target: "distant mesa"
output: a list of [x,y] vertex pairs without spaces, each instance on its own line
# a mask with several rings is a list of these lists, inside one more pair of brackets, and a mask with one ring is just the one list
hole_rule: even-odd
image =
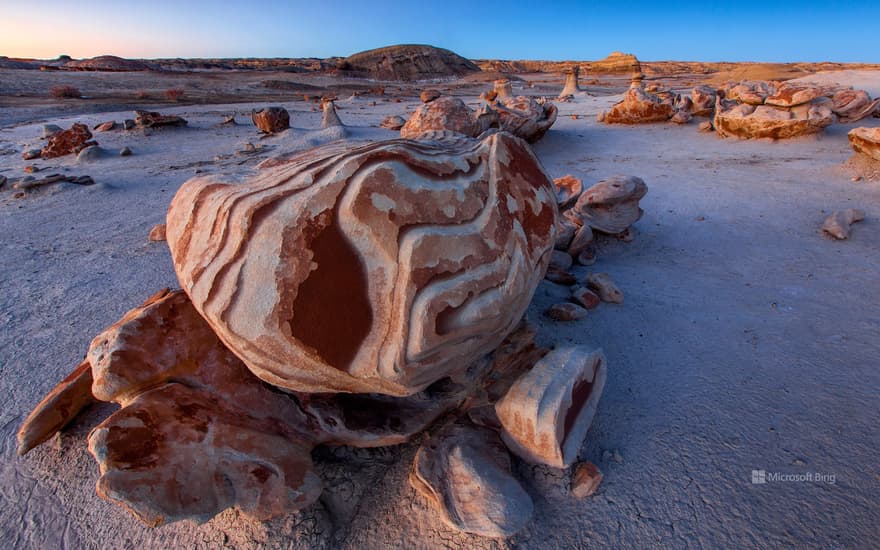
[[590,72],[606,74],[623,73],[637,73],[641,72],[641,64],[634,54],[615,51],[602,60],[591,62],[588,69]]
[[148,70],[148,66],[144,63],[140,61],[126,59],[110,55],[104,55],[93,58],[67,61],[62,67],[67,70],[90,71],[108,71],[112,72],[137,71],[143,71]]
[[462,76],[480,71],[479,67],[472,62],[448,50],[426,45],[397,45],[356,53],[338,62],[337,69],[340,75],[395,81],[413,81]]

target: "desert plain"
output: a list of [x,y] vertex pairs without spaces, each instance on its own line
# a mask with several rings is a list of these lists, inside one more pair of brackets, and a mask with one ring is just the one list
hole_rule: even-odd
[[[699,117],[686,124],[605,124],[597,121],[630,87],[630,74],[581,72],[581,93],[566,101],[554,101],[563,85],[562,66],[481,62],[484,71],[463,77],[407,81],[366,79],[332,71],[220,68],[120,72],[0,69],[0,174],[9,181],[0,191],[0,226],[4,290],[0,296],[0,425],[3,431],[0,482],[0,539],[6,548],[567,548],[626,547],[871,548],[880,536],[880,370],[880,163],[855,156],[846,134],[854,126],[879,127],[880,118],[832,124],[816,135],[785,140],[740,140],[698,131]],[[578,280],[593,272],[608,272],[626,297],[621,304],[603,303],[581,320],[560,323],[543,314],[552,304],[567,300],[569,288],[544,279],[525,314],[545,346],[576,344],[603,349],[609,374],[598,409],[579,456],[597,465],[605,475],[597,492],[584,500],[571,496],[570,472],[514,460],[513,468],[534,502],[534,517],[522,531],[506,539],[485,538],[451,530],[407,481],[419,440],[383,448],[318,447],[312,454],[325,488],[318,502],[301,511],[261,523],[230,509],[202,525],[184,521],[152,529],[94,494],[97,468],[86,448],[85,437],[115,406],[92,405],[59,435],[19,459],[14,433],[36,403],[81,360],[92,337],[161,287],[179,287],[167,245],[147,239],[182,183],[195,175],[217,175],[231,181],[247,179],[265,159],[341,140],[383,141],[400,135],[379,125],[388,115],[407,117],[422,104],[418,93],[428,88],[458,98],[476,110],[495,79],[510,78],[514,94],[547,98],[559,108],[556,123],[532,148],[551,179],[573,174],[588,186],[616,174],[639,176],[649,185],[631,241],[602,239],[594,265],[571,268]],[[684,94],[699,84],[721,84],[724,80],[775,79],[852,86],[880,98],[880,71],[877,67],[660,64],[642,63],[645,79]],[[103,153],[96,158],[22,159],[23,152],[44,146],[43,125],[97,124],[133,118],[135,108],[184,117],[187,127],[94,132]],[[866,211],[846,240],[832,240],[819,229],[828,214],[849,207]],[[263,136],[249,120],[253,109],[281,105],[290,113],[290,130]],[[12,187],[29,165],[36,179],[53,173],[94,178],[93,186],[63,182],[22,191]],[[321,96],[333,96],[343,127],[321,128]],[[82,98],[53,98],[49,92],[54,86],[75,86]],[[764,471],[771,481],[753,484],[753,471]],[[165,97],[171,89],[184,90],[180,98]]]

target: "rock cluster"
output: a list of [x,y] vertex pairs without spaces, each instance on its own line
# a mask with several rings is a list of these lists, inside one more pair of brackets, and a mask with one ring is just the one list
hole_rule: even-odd
[[555,238],[556,208],[552,185],[528,145],[509,134],[497,133],[480,140],[442,142],[394,140],[357,147],[332,144],[303,153],[243,184],[224,185],[215,178],[196,178],[184,184],[170,205],[166,233],[178,278],[198,309],[221,338],[260,377],[274,385],[301,392],[371,392],[407,396],[460,369],[495,347],[519,320],[547,266]]
[[623,124],[633,124],[665,121],[670,119],[675,113],[672,100],[663,100],[659,95],[648,92],[639,81],[634,81],[625,94],[624,99],[611,107],[608,112],[604,114],[603,121],[610,124],[618,123]]
[[474,138],[491,128],[498,128],[533,143],[541,138],[555,122],[558,112],[556,106],[549,102],[524,96],[510,97],[504,100],[498,99],[485,106],[480,111],[472,111],[460,99],[448,96],[442,96],[420,106],[401,128],[401,137],[408,139],[415,139],[426,132],[437,131],[450,131]]
[[77,154],[84,149],[90,146],[97,145],[97,142],[91,140],[92,134],[88,127],[84,124],[78,123],[74,123],[71,128],[53,133],[48,137],[48,142],[43,148],[40,153],[40,157],[44,159],[49,159],[72,154]]

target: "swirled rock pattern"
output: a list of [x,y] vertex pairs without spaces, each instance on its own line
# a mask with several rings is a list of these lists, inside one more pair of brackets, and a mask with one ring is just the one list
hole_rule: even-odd
[[522,96],[498,101],[493,107],[497,111],[500,128],[532,143],[536,142],[543,137],[556,120],[558,112],[557,106],[550,102],[540,101],[530,97]]
[[819,101],[804,104],[788,109],[765,105],[738,104],[726,108],[719,97],[716,107],[714,126],[717,133],[722,137],[731,136],[752,139],[768,138],[775,139],[784,139],[818,133],[833,122],[834,118],[828,100],[823,98]]
[[263,381],[298,392],[343,392],[412,395],[439,379],[459,373],[498,345],[520,319],[546,269],[555,240],[557,211],[555,189],[528,145],[503,131],[478,140],[428,141],[396,140],[358,146],[338,142],[289,158],[242,184],[228,185],[214,178],[196,178],[184,184],[172,201],[167,218],[167,238],[179,280],[195,306],[225,344]]
[[851,123],[862,119],[876,112],[880,106],[880,98],[872,100],[866,91],[860,90],[845,89],[834,92],[832,96],[832,111],[839,117],[839,121],[843,123]]

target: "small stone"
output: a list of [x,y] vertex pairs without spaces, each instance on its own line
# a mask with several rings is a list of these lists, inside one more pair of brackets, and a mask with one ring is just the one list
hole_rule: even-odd
[[261,131],[268,134],[280,132],[289,128],[290,119],[288,111],[281,107],[270,107],[252,111],[252,120],[254,124]]
[[862,180],[862,177],[860,176],[854,176],[851,181],[856,182],[858,182]]
[[407,120],[400,116],[388,116],[380,123],[380,127],[390,130],[397,131],[401,129]]
[[40,169],[38,166],[34,165],[28,165],[24,168],[24,172],[30,174],[38,172]]
[[117,124],[115,121],[109,121],[96,125],[94,128],[95,131],[102,132],[110,131],[116,128]]
[[99,159],[105,155],[105,150],[97,145],[92,145],[82,149],[77,156],[77,162],[90,162]]
[[6,176],[0,175],[0,189],[4,188],[8,180],[8,179]]
[[577,114],[574,114],[570,115],[570,117],[572,120],[576,120],[578,119],[578,115]]
[[130,119],[125,119],[123,122],[123,128],[126,130],[130,130],[135,128],[136,124],[134,120]]
[[697,221],[705,221],[706,218],[705,217],[701,215],[702,216],[698,216],[694,219]]
[[89,186],[94,185],[94,181],[92,177],[87,175],[82,175],[84,176],[79,176],[67,179],[66,181],[79,185]]
[[22,160],[32,160],[40,157],[41,151],[40,149],[31,149],[24,152],[22,156]]
[[592,273],[588,275],[587,286],[592,290],[597,293],[600,298],[603,302],[616,303],[623,303],[623,294],[616,286],[607,273]]
[[120,150],[119,155],[123,157],[132,155],[132,151],[129,146],[125,146]]
[[606,112],[604,111],[602,111],[597,114],[596,121],[602,123],[600,122],[604,122],[606,114]]
[[698,130],[699,132],[708,133],[713,131],[713,127],[711,122],[709,121],[702,121],[698,126]]
[[548,269],[553,269],[563,271],[568,270],[572,265],[572,257],[568,253],[558,250],[553,250],[551,254],[550,264]]
[[578,286],[572,290],[572,300],[579,305],[588,310],[596,308],[601,301],[600,297],[598,295],[587,288],[582,286]]
[[41,137],[45,139],[50,137],[55,134],[62,131],[62,128],[54,124],[47,124],[42,127]]
[[420,98],[423,103],[428,103],[440,97],[440,92],[436,90],[425,90],[420,93]]
[[151,230],[149,236],[149,241],[156,242],[166,241],[166,224],[156,224]]
[[822,230],[838,240],[843,240],[848,238],[851,230],[851,224],[864,220],[865,216],[865,211],[858,209],[849,209],[842,211],[836,211],[826,219],[821,228]]
[[553,320],[565,322],[578,320],[584,318],[588,314],[587,310],[580,306],[572,303],[558,303],[551,306],[545,311],[545,315]]
[[574,275],[567,271],[554,269],[549,269],[545,275],[545,279],[557,284],[568,286],[571,286],[577,284],[577,279]]
[[573,257],[577,257],[593,243],[594,235],[590,226],[584,224],[577,229],[568,249],[568,253]]
[[247,142],[244,147],[243,151],[249,153],[251,153],[256,152],[256,148],[254,144],[250,142]]
[[582,499],[592,495],[598,488],[603,478],[601,471],[595,465],[588,461],[584,461],[575,465],[573,469],[571,481],[571,493],[575,498]]

